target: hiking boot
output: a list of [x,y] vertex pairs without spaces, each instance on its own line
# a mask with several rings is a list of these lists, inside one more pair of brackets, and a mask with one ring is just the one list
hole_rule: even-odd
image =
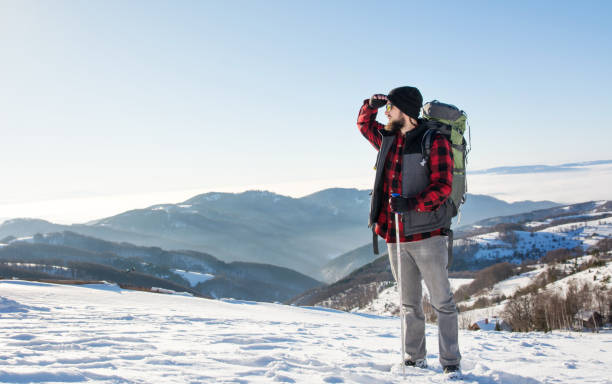
[[447,378],[451,379],[459,379],[461,376],[461,372],[460,367],[457,363],[457,365],[448,365],[443,367],[443,372]]
[[413,360],[408,359],[406,360],[405,361],[405,365],[411,367],[422,368],[426,368],[428,367],[426,359],[418,359],[413,361]]

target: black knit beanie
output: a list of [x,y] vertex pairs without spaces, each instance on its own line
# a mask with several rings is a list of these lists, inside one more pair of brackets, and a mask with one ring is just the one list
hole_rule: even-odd
[[415,119],[418,119],[423,100],[421,93],[417,88],[408,86],[400,87],[391,90],[387,96],[389,101],[407,115]]

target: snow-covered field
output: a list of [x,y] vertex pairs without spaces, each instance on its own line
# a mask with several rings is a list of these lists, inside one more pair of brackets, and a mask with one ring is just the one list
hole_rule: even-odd
[[[474,254],[474,259],[496,259],[505,258],[520,264],[521,258],[512,259],[518,255],[530,255],[536,250],[544,253],[550,250],[561,248],[571,249],[578,247],[585,249],[596,244],[599,240],[612,237],[612,217],[552,226],[536,232],[518,231],[513,231],[514,244],[503,238],[499,232],[492,232],[469,237],[467,240],[462,239],[456,240],[455,245],[462,245],[468,242],[478,244],[481,248]],[[526,225],[531,227],[549,223],[543,222],[531,222]],[[610,212],[604,212],[599,214],[610,214]]]
[[[612,237],[612,217],[607,217],[609,218],[590,220],[578,223],[564,224],[551,227],[537,233],[561,234],[567,237],[575,238],[583,243],[585,247],[593,245],[602,239]],[[612,212],[604,212],[608,214]]]
[[[397,363],[399,356],[399,320],[395,318],[342,312],[320,308],[303,308],[273,304],[229,300],[219,301],[176,295],[168,295],[122,290],[113,285],[67,286],[31,282],[2,280],[0,287],[0,383],[80,382],[103,383],[269,383],[273,382],[322,383],[443,383],[438,357],[435,327],[427,325],[428,359],[432,368],[427,370],[409,369],[404,379]],[[557,332],[553,334],[461,331],[460,339],[465,383],[611,383],[609,368],[612,364],[612,333],[588,334]]]

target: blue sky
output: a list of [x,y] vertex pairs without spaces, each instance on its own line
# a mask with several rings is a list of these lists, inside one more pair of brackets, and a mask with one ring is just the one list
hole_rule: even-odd
[[612,62],[611,3],[606,1],[424,2],[294,1],[0,1],[0,120],[2,140],[0,155],[5,181],[0,196],[0,206],[107,196],[139,196],[168,193],[165,198],[187,199],[191,193],[260,187],[295,196],[333,185],[365,187],[371,183],[375,152],[358,133],[355,123],[359,105],[369,95],[403,85],[419,86],[426,100],[436,99],[458,105],[468,113],[472,130],[471,169],[532,164],[548,164],[609,159],[612,136],[608,116],[612,108]]

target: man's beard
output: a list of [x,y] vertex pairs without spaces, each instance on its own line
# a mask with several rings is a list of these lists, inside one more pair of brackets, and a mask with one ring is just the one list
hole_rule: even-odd
[[389,120],[385,128],[386,131],[394,132],[394,133],[399,131],[404,127],[405,123],[405,118],[401,115],[398,119],[394,120]]

